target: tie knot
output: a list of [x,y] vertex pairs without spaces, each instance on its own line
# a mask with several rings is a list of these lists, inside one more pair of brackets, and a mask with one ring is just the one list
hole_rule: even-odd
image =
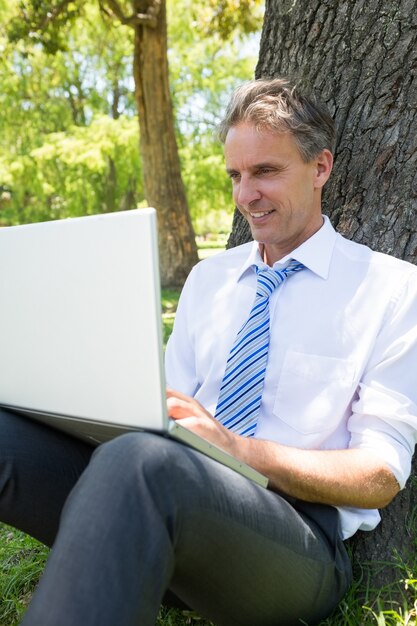
[[305,266],[292,258],[286,268],[279,270],[274,270],[271,268],[262,268],[255,266],[258,279],[257,286],[257,297],[270,297],[275,288],[281,284],[291,275],[303,269]]

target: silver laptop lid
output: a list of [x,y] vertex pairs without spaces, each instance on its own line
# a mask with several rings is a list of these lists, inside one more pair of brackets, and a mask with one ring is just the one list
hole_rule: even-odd
[[159,430],[167,427],[163,365],[159,267],[157,255],[156,213],[153,208],[4,228],[0,229],[0,403],[15,408]]

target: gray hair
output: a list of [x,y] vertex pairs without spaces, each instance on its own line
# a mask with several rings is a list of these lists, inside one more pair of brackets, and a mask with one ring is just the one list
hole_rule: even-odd
[[335,137],[336,133],[335,124],[326,107],[313,98],[301,93],[297,87],[284,78],[254,80],[242,85],[235,90],[222,121],[219,126],[219,137],[223,143],[230,128],[244,122],[248,122],[254,125],[257,130],[269,130],[281,133],[290,131],[296,142],[302,158],[305,162],[309,162],[325,149],[334,152]]

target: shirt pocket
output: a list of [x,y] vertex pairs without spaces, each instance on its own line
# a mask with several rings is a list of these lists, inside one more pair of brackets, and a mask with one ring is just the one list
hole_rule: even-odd
[[355,367],[352,362],[338,358],[300,353],[293,351],[288,351],[285,356],[281,374],[278,385],[273,411],[276,416],[296,431],[305,434],[311,434],[336,428],[350,403],[354,392]]

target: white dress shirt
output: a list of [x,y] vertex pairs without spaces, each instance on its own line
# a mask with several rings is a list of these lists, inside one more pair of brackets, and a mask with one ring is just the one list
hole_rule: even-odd
[[[326,217],[322,229],[273,267],[280,269],[293,257],[307,268],[292,276],[272,294],[270,301],[271,335],[265,384],[255,437],[305,449],[323,449],[364,448],[374,451],[389,466],[402,488],[409,476],[412,456],[417,438],[417,267],[347,240],[335,231]],[[195,266],[185,284],[178,307],[173,331],[166,350],[166,373],[169,386],[194,397],[214,415],[227,357],[237,332],[246,320],[253,304],[257,279],[252,265],[264,265],[255,241],[206,259]],[[377,510],[340,507],[342,535],[346,539],[359,529],[370,530],[378,524],[380,518]]]

